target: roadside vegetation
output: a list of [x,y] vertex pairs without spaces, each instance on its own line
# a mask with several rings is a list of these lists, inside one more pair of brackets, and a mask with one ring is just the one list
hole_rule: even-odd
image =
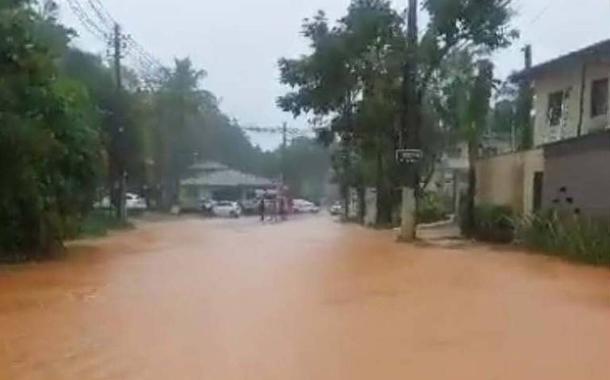
[[610,219],[592,217],[584,215],[573,197],[568,194],[565,187],[558,191],[553,208],[521,219],[516,224],[518,233],[517,237],[519,242],[534,250],[590,264],[601,265],[610,265]]
[[610,221],[606,219],[584,216],[578,207],[574,205],[570,197],[566,197],[570,202],[559,199],[554,208],[545,211],[541,211],[528,216],[516,215],[510,207],[493,205],[477,205],[476,210],[476,224],[472,230],[467,229],[471,227],[466,223],[462,223],[462,229],[466,235],[483,242],[506,244],[514,244],[525,247],[532,251],[594,265],[610,265]]

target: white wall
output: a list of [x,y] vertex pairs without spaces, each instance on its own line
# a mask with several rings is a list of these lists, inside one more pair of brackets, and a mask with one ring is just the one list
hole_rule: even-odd
[[[535,109],[536,113],[534,135],[534,144],[540,146],[561,139],[576,137],[578,133],[578,126],[580,115],[580,110],[582,78],[582,64],[568,68],[542,74],[534,81],[535,97]],[[591,90],[592,82],[596,80],[610,77],[610,62],[587,63],[586,68],[583,107],[582,135],[597,130],[607,128],[609,121],[608,114],[591,119]],[[570,93],[567,103],[567,110],[566,123],[556,136],[550,134],[551,129],[547,120],[548,96],[554,92],[569,89]]]

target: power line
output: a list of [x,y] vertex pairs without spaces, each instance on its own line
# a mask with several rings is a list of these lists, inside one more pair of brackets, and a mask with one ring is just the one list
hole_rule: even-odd
[[[104,6],[100,0],[66,0],[70,8],[78,19],[82,26],[94,36],[110,45],[112,38],[112,32],[119,23]],[[165,67],[156,57],[149,52],[130,35],[121,34],[121,42],[124,49],[123,55],[129,56],[130,60],[134,65],[139,77],[149,84],[158,82]],[[86,5],[82,3],[86,1]]]
[[89,7],[93,10],[95,14],[102,23],[108,27],[112,28],[116,23],[114,19],[105,11],[103,7],[99,1],[95,0],[87,0]]
[[106,27],[101,26],[92,19],[85,10],[82,5],[78,0],[66,0],[69,6],[73,13],[79,20],[82,25],[94,36],[104,41],[104,42],[108,42],[111,35],[110,31]]
[[550,10],[553,5],[557,5],[561,0],[550,0],[546,6],[537,14],[533,17],[529,24],[531,25],[538,21],[539,20]]

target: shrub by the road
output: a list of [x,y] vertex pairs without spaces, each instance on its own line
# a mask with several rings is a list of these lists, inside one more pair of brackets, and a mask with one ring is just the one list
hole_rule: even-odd
[[426,224],[438,222],[443,221],[447,219],[448,215],[445,205],[443,201],[437,194],[433,193],[427,193],[420,199],[420,204],[418,208],[417,217],[418,223]]
[[[477,206],[475,210],[475,230],[470,235],[479,240],[487,242],[500,243],[509,243],[513,241],[515,236],[515,227],[514,223],[515,213],[510,207],[485,204]],[[467,227],[464,224],[466,217],[464,208],[461,215],[462,231]]]
[[99,209],[93,211],[87,215],[87,217],[83,219],[77,228],[74,235],[70,236],[74,238],[98,237],[106,236],[109,231],[129,228],[133,226],[127,222],[122,222],[115,217],[115,213],[113,209]]
[[563,215],[555,210],[525,218],[520,224],[518,234],[519,240],[530,248],[544,252],[548,254],[560,256],[570,259],[598,265],[610,265],[610,221],[590,218],[576,214],[572,215]]

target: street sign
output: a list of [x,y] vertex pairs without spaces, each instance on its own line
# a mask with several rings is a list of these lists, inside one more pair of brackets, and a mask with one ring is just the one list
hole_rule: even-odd
[[419,149],[397,149],[396,152],[396,161],[400,163],[404,163],[413,164],[417,163],[422,160],[423,156],[423,151]]

